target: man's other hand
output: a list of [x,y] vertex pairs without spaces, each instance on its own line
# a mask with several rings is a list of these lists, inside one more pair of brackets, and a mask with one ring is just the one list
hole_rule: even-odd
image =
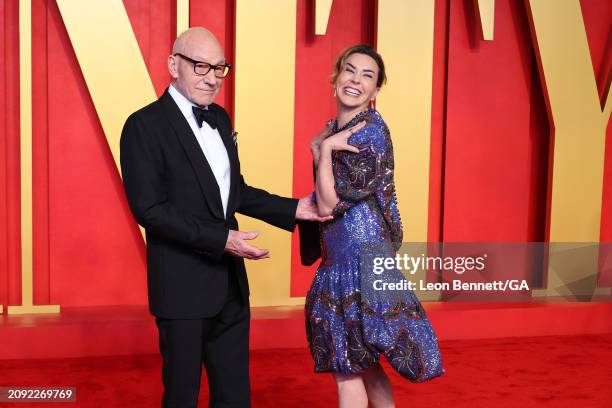
[[257,231],[245,232],[230,230],[228,236],[225,248],[225,252],[236,257],[256,260],[270,257],[268,249],[261,249],[247,243],[247,241],[255,239],[259,234]]

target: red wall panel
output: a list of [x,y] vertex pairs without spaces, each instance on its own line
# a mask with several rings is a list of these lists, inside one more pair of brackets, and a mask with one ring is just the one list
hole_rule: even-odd
[[428,222],[428,242],[438,242],[442,241],[443,225],[443,215],[444,197],[443,192],[444,182],[446,114],[446,104],[448,61],[448,33],[449,5],[447,0],[436,0],[434,22],[434,42],[432,90],[431,125],[430,161],[429,177]]
[[443,239],[449,241],[541,241],[543,237],[542,209],[546,202],[544,165],[547,161],[548,132],[545,106],[540,89],[525,9],[520,1],[496,1],[494,41],[480,41],[473,2],[450,2],[448,73],[448,88],[447,99]]
[[[0,41],[0,54],[5,62],[5,64],[0,64],[0,302],[4,302],[7,297],[7,287],[8,277],[7,273],[8,261],[8,254],[7,247],[8,243],[7,214],[7,167],[7,116],[6,101],[7,97],[6,70],[5,41]],[[0,4],[0,33],[2,33],[2,40],[6,39],[7,19],[7,6],[4,2]]]
[[6,238],[6,263],[2,265],[0,276],[4,297],[0,299],[7,303],[18,304],[21,298],[20,273],[21,268],[20,225],[20,206],[19,195],[20,189],[19,166],[19,38],[18,27],[16,23],[18,19],[18,10],[16,0],[3,3],[4,23],[3,39],[4,49],[4,74],[3,81],[4,123],[2,136],[5,150],[6,160],[4,164],[6,185],[2,195],[6,207],[5,222],[1,227]]
[[32,92],[32,159],[33,167],[32,172],[34,192],[33,197],[33,247],[34,303],[49,304],[50,300],[49,241],[49,177],[48,166],[49,162],[48,141],[48,111],[47,76],[48,72],[47,59],[47,0],[34,0],[32,4],[32,53],[33,57],[32,70],[32,88],[36,91]]

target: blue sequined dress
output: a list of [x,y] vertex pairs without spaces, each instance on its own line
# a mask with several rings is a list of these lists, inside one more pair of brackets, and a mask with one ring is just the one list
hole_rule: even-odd
[[400,291],[394,299],[372,296],[364,297],[361,288],[360,255],[365,248],[374,244],[388,255],[393,256],[402,240],[402,228],[396,201],[393,174],[393,153],[389,130],[378,112],[371,109],[356,116],[340,130],[334,123],[334,133],[354,125],[364,119],[367,124],[349,138],[349,143],[360,148],[359,154],[342,151],[332,153],[332,165],[336,183],[335,188],[340,200],[333,212],[335,220],[321,225],[321,249],[322,259],[307,296],[305,310],[307,337],[316,372],[332,372],[346,374],[359,373],[378,362],[381,354],[385,356],[391,365],[399,374],[413,382],[422,382],[444,374],[436,336],[421,304],[414,293],[409,290]]

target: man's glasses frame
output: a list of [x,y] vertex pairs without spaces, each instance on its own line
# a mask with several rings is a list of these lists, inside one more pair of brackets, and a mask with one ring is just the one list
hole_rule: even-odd
[[[194,72],[196,75],[203,76],[207,75],[210,70],[212,69],[216,78],[225,78],[233,67],[229,64],[223,64],[215,65],[205,62],[192,59],[180,53],[175,53],[174,56],[178,56],[192,63],[193,65]],[[224,69],[220,74],[217,69]]]

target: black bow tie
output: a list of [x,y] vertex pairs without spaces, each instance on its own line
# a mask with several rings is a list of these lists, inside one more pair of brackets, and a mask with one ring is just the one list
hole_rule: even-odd
[[204,121],[209,124],[212,129],[217,129],[217,118],[215,112],[210,109],[206,109],[198,108],[197,106],[193,106],[192,109],[198,125],[201,128]]

